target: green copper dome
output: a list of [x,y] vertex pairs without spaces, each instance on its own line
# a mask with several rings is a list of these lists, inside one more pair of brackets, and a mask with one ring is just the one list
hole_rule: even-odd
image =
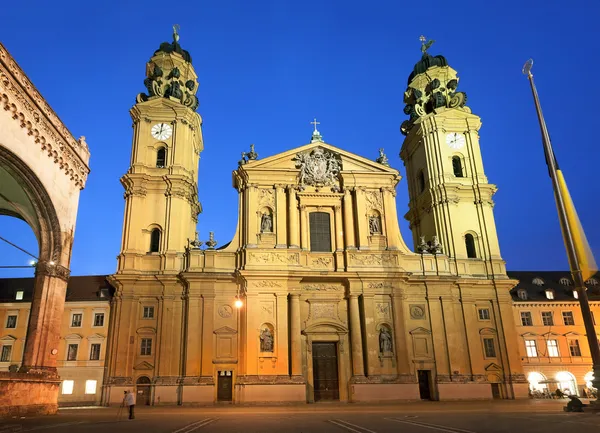
[[155,51],[154,55],[155,55],[161,52],[168,53],[176,52],[182,56],[186,62],[191,63],[192,61],[191,56],[188,51],[182,49],[180,45],[177,41],[173,41],[172,43],[166,42],[161,43],[159,49]]
[[441,55],[433,56],[425,52],[422,57],[420,61],[416,63],[411,73],[408,78],[408,85],[414,78],[414,77],[426,71],[430,68],[434,66],[448,66],[448,63],[445,57]]

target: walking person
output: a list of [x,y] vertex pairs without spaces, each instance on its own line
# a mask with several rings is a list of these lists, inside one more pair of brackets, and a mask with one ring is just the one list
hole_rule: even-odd
[[126,393],[124,399],[124,403],[129,409],[129,419],[135,419],[134,412],[135,402],[135,394],[131,390],[127,392]]

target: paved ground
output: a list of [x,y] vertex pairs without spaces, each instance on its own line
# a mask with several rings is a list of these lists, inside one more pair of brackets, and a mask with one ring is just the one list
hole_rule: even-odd
[[346,432],[359,433],[388,433],[395,432],[418,433],[446,432],[457,433],[551,433],[577,430],[577,433],[600,432],[600,415],[588,413],[576,414],[563,412],[562,407],[567,401],[528,401],[459,403],[446,403],[434,402],[391,405],[321,404],[298,406],[213,407],[205,408],[157,407],[136,408],[136,420],[129,421],[123,413],[118,419],[119,408],[76,409],[62,409],[58,416],[7,420],[0,422],[0,433],[39,431],[43,433],[72,432],[106,433],[129,432],[166,433],[256,433],[273,432],[296,433]]

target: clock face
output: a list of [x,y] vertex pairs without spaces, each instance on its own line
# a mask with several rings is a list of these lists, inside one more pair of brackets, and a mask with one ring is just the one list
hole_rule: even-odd
[[151,133],[154,138],[158,140],[165,140],[169,138],[172,134],[172,127],[168,124],[164,123],[161,123],[154,125],[151,130]]
[[450,133],[446,135],[446,144],[451,148],[456,150],[460,149],[464,146],[466,141],[464,135],[457,133]]

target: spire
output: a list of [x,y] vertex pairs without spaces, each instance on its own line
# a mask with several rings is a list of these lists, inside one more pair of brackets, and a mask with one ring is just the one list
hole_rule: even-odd
[[311,143],[316,142],[323,142],[323,138],[319,131],[317,129],[317,125],[321,124],[319,123],[321,122],[317,122],[316,118],[314,118],[314,122],[309,122],[314,125],[314,130],[312,134],[311,141]]

